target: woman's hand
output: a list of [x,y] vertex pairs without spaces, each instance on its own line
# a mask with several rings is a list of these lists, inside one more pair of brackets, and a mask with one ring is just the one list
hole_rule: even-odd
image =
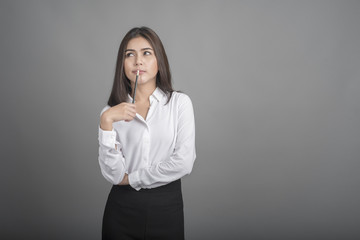
[[136,115],[136,108],[135,104],[133,104],[124,102],[110,108],[103,113],[101,117],[101,121],[100,128],[106,131],[111,131],[112,129],[112,123],[114,122],[121,121],[123,120],[128,122],[129,121],[133,120]]
[[128,174],[125,174],[123,180],[117,185],[129,185],[128,176]]

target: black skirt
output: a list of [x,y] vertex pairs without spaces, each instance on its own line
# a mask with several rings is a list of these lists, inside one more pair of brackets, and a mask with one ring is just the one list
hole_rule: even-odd
[[181,187],[181,181],[180,179],[163,186],[151,189],[142,189],[137,191],[128,185],[126,186],[113,185],[108,197],[104,212],[102,230],[102,240],[119,239],[123,240],[132,239],[138,239],[149,240],[153,239],[160,240],[164,239],[179,240],[184,240],[184,222],[183,203]]

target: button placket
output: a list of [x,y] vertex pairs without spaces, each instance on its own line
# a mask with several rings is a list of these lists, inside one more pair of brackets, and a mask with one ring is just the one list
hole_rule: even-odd
[[146,124],[146,130],[144,134],[143,139],[144,152],[143,159],[146,164],[149,165],[150,146],[150,130],[148,124]]

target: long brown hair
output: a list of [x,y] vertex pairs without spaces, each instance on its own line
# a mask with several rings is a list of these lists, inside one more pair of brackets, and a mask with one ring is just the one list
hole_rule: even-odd
[[117,58],[116,67],[113,85],[111,93],[108,101],[108,105],[112,107],[123,102],[126,102],[128,98],[128,94],[132,94],[132,90],[130,81],[125,74],[124,67],[125,51],[129,41],[134,38],[138,37],[142,37],[148,41],[154,50],[154,53],[157,60],[158,68],[158,72],[156,76],[156,86],[160,88],[163,92],[167,94],[169,102],[173,92],[170,69],[166,53],[162,43],[160,39],[156,33],[151,29],[147,27],[132,28],[124,37],[120,45]]

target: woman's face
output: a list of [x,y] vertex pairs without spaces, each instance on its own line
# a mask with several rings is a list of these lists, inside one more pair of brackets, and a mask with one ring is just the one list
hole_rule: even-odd
[[141,37],[137,37],[130,40],[127,45],[125,52],[124,68],[126,77],[132,82],[134,83],[136,79],[137,70],[139,69],[138,85],[139,84],[151,83],[156,84],[156,77],[158,70],[158,66],[156,57],[153,49],[150,44],[145,38]]

